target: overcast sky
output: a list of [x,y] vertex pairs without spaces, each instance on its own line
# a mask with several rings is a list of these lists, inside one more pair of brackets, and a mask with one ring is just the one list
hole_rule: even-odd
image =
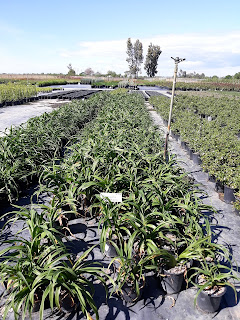
[[[174,66],[170,56],[186,58],[186,61],[181,63],[179,67],[188,72],[204,73],[209,76],[215,75],[223,76],[240,72],[240,0],[207,0],[190,1],[134,0],[66,0],[43,0],[39,1],[19,0],[4,1],[0,0],[0,73],[68,73],[67,65],[71,63],[74,69],[79,73],[90,67],[95,71],[106,73],[109,69],[123,74],[128,68],[126,60],[126,43],[129,36],[134,41],[138,38],[143,44],[145,57],[149,43],[161,46],[162,51],[158,66],[158,75],[163,76],[172,75]],[[146,74],[142,65],[142,75]]]

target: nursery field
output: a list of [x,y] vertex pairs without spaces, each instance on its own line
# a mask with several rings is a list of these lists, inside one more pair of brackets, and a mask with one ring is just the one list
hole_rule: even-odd
[[[219,309],[220,299],[228,287],[237,300],[238,295],[233,282],[239,281],[236,263],[227,245],[220,245],[211,226],[214,209],[199,198],[199,192],[172,156],[166,162],[163,152],[164,140],[160,132],[153,124],[145,105],[143,96],[116,90],[112,92],[101,92],[84,101],[75,101],[48,114],[29,120],[26,126],[14,129],[7,136],[0,138],[1,148],[1,165],[0,188],[2,201],[15,202],[29,184],[39,183],[29,205],[16,207],[13,212],[7,212],[3,218],[0,258],[0,271],[3,287],[1,315],[3,319],[24,318],[33,313],[40,319],[47,319],[46,310],[65,312],[58,314],[58,319],[63,319],[70,312],[78,311],[77,318],[100,319],[136,319],[135,311],[150,318],[160,317],[161,311],[167,317],[166,310],[160,308],[166,295],[175,295],[183,290],[190,296],[191,302],[187,300],[180,314],[181,318],[211,319],[194,307],[215,313]],[[143,303],[140,309],[132,312],[133,305],[144,300],[151,302],[152,309]],[[205,306],[202,301],[210,294],[212,299]],[[14,224],[19,232],[9,232]],[[158,308],[154,308],[155,303],[160,303]],[[118,312],[113,315],[114,307]],[[212,109],[212,117],[216,116]]]
[[[181,142],[188,151],[191,157],[197,157],[204,170],[209,173],[209,178],[217,180],[219,188],[225,189],[227,193],[232,194],[229,201],[235,202],[236,208],[239,208],[240,170],[240,113],[240,104],[238,98],[221,96],[217,98],[212,96],[201,96],[180,94],[176,97],[173,111],[173,115],[171,127],[173,136],[181,139]],[[151,97],[150,101],[166,121],[168,120],[168,111],[169,99],[162,96]]]

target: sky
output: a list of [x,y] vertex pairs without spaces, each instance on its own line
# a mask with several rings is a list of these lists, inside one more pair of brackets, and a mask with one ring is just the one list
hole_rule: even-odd
[[[61,73],[66,74],[68,70],[67,66],[71,63],[77,74],[88,68],[92,68],[94,72],[106,73],[110,70],[123,74],[128,68],[126,50],[127,39],[131,38],[133,44],[138,38],[142,43],[145,58],[149,44],[160,45],[162,52],[158,61],[158,76],[172,76],[174,68],[174,62],[171,57],[185,58],[187,60],[179,64],[179,69],[189,72],[203,73],[207,76],[220,76],[233,75],[240,71],[240,0],[196,0],[169,1],[155,0],[90,0],[47,0],[36,1],[24,0],[0,0],[0,73]],[[146,75],[143,62],[141,75]]]

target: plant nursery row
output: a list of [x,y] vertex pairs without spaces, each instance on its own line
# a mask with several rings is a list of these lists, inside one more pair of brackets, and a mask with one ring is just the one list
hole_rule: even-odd
[[[171,128],[173,137],[181,138],[182,144],[190,153],[190,157],[200,156],[200,163],[204,170],[209,173],[210,179],[214,178],[217,182],[220,189],[224,188],[228,191],[231,187],[231,201],[235,201],[236,209],[239,204],[240,176],[240,130],[239,126],[240,120],[240,104],[239,99],[223,97],[223,98],[187,96],[183,94],[177,96],[174,103]],[[150,101],[166,122],[168,120],[169,106],[169,99],[159,95],[159,97],[151,97]]]
[[4,136],[0,138],[0,194],[1,202],[11,201],[19,197],[19,192],[24,190],[31,182],[35,182],[41,171],[41,167],[55,156],[60,156],[65,145],[88,121],[91,121],[96,114],[99,106],[102,102],[100,98],[91,98],[87,104],[83,101],[79,101],[70,105],[66,105],[50,113],[45,113],[41,116],[30,119],[24,124],[16,128],[11,128],[9,132]]
[[119,81],[94,81],[91,85],[92,88],[117,88],[118,86]]
[[30,101],[31,98],[36,97],[37,97],[38,93],[43,92],[49,92],[53,90],[50,88],[39,88],[34,85],[28,85],[16,83],[8,83],[6,84],[0,84],[0,107],[4,106],[5,105],[20,104],[24,102]]
[[[232,269],[232,258],[228,249],[214,241],[210,223],[206,213],[215,209],[202,203],[195,188],[172,157],[166,163],[163,152],[163,140],[158,130],[154,127],[144,104],[144,99],[140,95],[114,92],[110,93],[102,92],[84,102],[76,102],[63,111],[67,119],[79,108],[81,113],[89,114],[86,119],[90,120],[89,110],[97,111],[97,116],[78,132],[73,143],[65,148],[64,158],[56,157],[50,164],[49,160],[42,166],[38,194],[48,193],[52,199],[48,205],[37,205],[17,211],[11,221],[24,221],[32,241],[23,240],[18,233],[14,239],[4,241],[5,247],[0,253],[1,260],[0,265],[1,278],[6,284],[4,320],[12,308],[16,316],[21,313],[24,320],[27,313],[32,313],[37,303],[39,304],[39,317],[43,320],[43,311],[47,305],[52,309],[57,308],[61,309],[66,299],[73,308],[78,306],[87,319],[92,319],[93,313],[98,320],[98,309],[94,300],[94,285],[96,280],[109,288],[111,294],[117,294],[129,303],[134,303],[140,297],[145,285],[145,277],[148,273],[161,279],[161,285],[167,293],[176,293],[180,291],[183,283],[195,285],[198,289],[195,300],[199,308],[209,312],[215,312],[219,307],[221,298],[229,285],[236,292],[232,281],[238,278]],[[75,256],[64,245],[64,230],[69,229],[68,222],[71,216],[76,217],[92,217],[98,221],[100,237],[99,245],[102,252],[111,258],[109,265],[110,274],[106,274],[101,266],[94,260],[87,260],[91,248],[81,255]],[[111,199],[110,194],[123,196],[121,200],[116,202]],[[61,142],[62,134],[55,133]],[[207,301],[205,306],[203,300]]]
[[[176,86],[176,90],[189,91],[191,90],[196,91],[206,90],[221,91],[234,91],[239,92],[240,90],[240,83],[235,81],[235,82],[231,81],[213,82],[214,81],[209,82],[205,81],[191,82],[185,82],[177,81]],[[170,90],[172,89],[172,83],[171,81],[161,80],[151,81],[145,80],[138,80],[137,83],[138,85],[151,86],[158,86],[162,87],[167,88]]]

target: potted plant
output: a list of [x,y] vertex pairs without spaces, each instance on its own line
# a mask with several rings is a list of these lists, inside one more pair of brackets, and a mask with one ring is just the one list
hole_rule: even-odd
[[76,309],[78,305],[87,319],[92,319],[88,311],[92,310],[95,314],[97,319],[99,319],[97,307],[93,299],[94,289],[91,276],[98,279],[101,283],[105,284],[105,280],[102,276],[103,272],[101,265],[90,260],[85,261],[93,247],[89,249],[75,261],[70,254],[64,252],[62,247],[44,244],[38,244],[38,251],[31,252],[36,245],[36,238],[32,241],[24,241],[1,251],[0,276],[6,282],[5,307],[3,319],[7,319],[8,315],[12,308],[15,317],[21,316],[22,320],[29,314],[35,311],[39,311],[39,319],[44,320],[44,309],[50,306],[51,310],[55,307],[68,312]]
[[121,203],[113,203],[110,201],[106,201],[106,199],[101,199],[98,195],[97,197],[101,202],[94,205],[92,205],[96,207],[100,207],[100,217],[99,221],[100,239],[100,245],[101,251],[109,257],[113,257],[117,255],[116,250],[113,244],[113,241],[118,247],[122,243],[125,237],[131,235],[130,229],[126,227],[126,219],[123,214],[124,210],[124,201]]
[[[0,277],[6,288],[5,299],[5,309],[3,315],[3,319],[7,319],[8,314],[12,308],[16,319],[20,314],[23,320],[27,315],[39,309],[39,318],[42,320],[44,310],[48,305],[52,310],[55,306],[61,309],[72,310],[79,305],[84,315],[90,320],[89,310],[92,309],[98,320],[98,313],[97,308],[93,299],[94,291],[91,276],[98,279],[101,283],[105,284],[105,280],[102,276],[104,273],[100,264],[86,259],[93,247],[87,250],[80,256],[76,259],[72,254],[68,253],[65,245],[58,236],[59,232],[51,226],[52,222],[46,212],[48,207],[43,210],[39,213],[35,207],[26,208],[16,212],[16,216],[9,220],[13,222],[18,219],[24,220],[30,236],[29,240],[22,238],[18,233],[13,239],[3,241],[4,247],[0,252]],[[44,209],[44,205],[40,207]]]
[[138,249],[139,249],[136,245],[136,232],[131,236],[130,236],[129,240],[124,242],[122,245],[118,246],[114,243],[112,243],[117,253],[117,256],[113,258],[109,266],[110,267],[113,263],[115,266],[117,271],[116,274],[116,280],[117,292],[126,302],[130,303],[134,303],[140,298],[145,282],[144,270],[144,266],[149,258],[143,257]]
[[203,239],[194,241],[189,245],[179,254],[176,252],[175,254],[161,250],[160,255],[161,259],[160,262],[162,265],[162,285],[164,290],[169,294],[178,293],[181,289],[184,278],[186,279],[187,271],[192,265],[194,259],[197,260],[202,257],[202,250],[201,246],[203,242]]
[[159,255],[159,262],[162,267],[162,283],[163,287],[168,294],[177,293],[181,290],[182,285],[184,278],[188,282],[187,278],[187,274],[189,270],[194,262],[203,260],[206,258],[212,260],[215,255],[215,251],[218,246],[209,242],[210,238],[209,236],[203,236],[202,239],[199,235],[195,238],[193,237],[191,241],[186,239],[187,246],[184,250],[180,252],[176,251],[173,253],[163,249],[160,249],[159,252],[156,252],[156,256]]
[[[219,308],[222,298],[226,291],[227,286],[231,287],[234,291],[235,295],[235,299],[237,300],[237,295],[236,290],[233,284],[229,280],[240,280],[237,276],[233,274],[232,268],[214,261],[210,262],[202,259],[200,267],[192,267],[196,271],[189,279],[198,289],[194,302],[194,304],[198,306],[199,309],[205,312],[216,312]],[[196,280],[192,282],[192,278],[196,276]]]

